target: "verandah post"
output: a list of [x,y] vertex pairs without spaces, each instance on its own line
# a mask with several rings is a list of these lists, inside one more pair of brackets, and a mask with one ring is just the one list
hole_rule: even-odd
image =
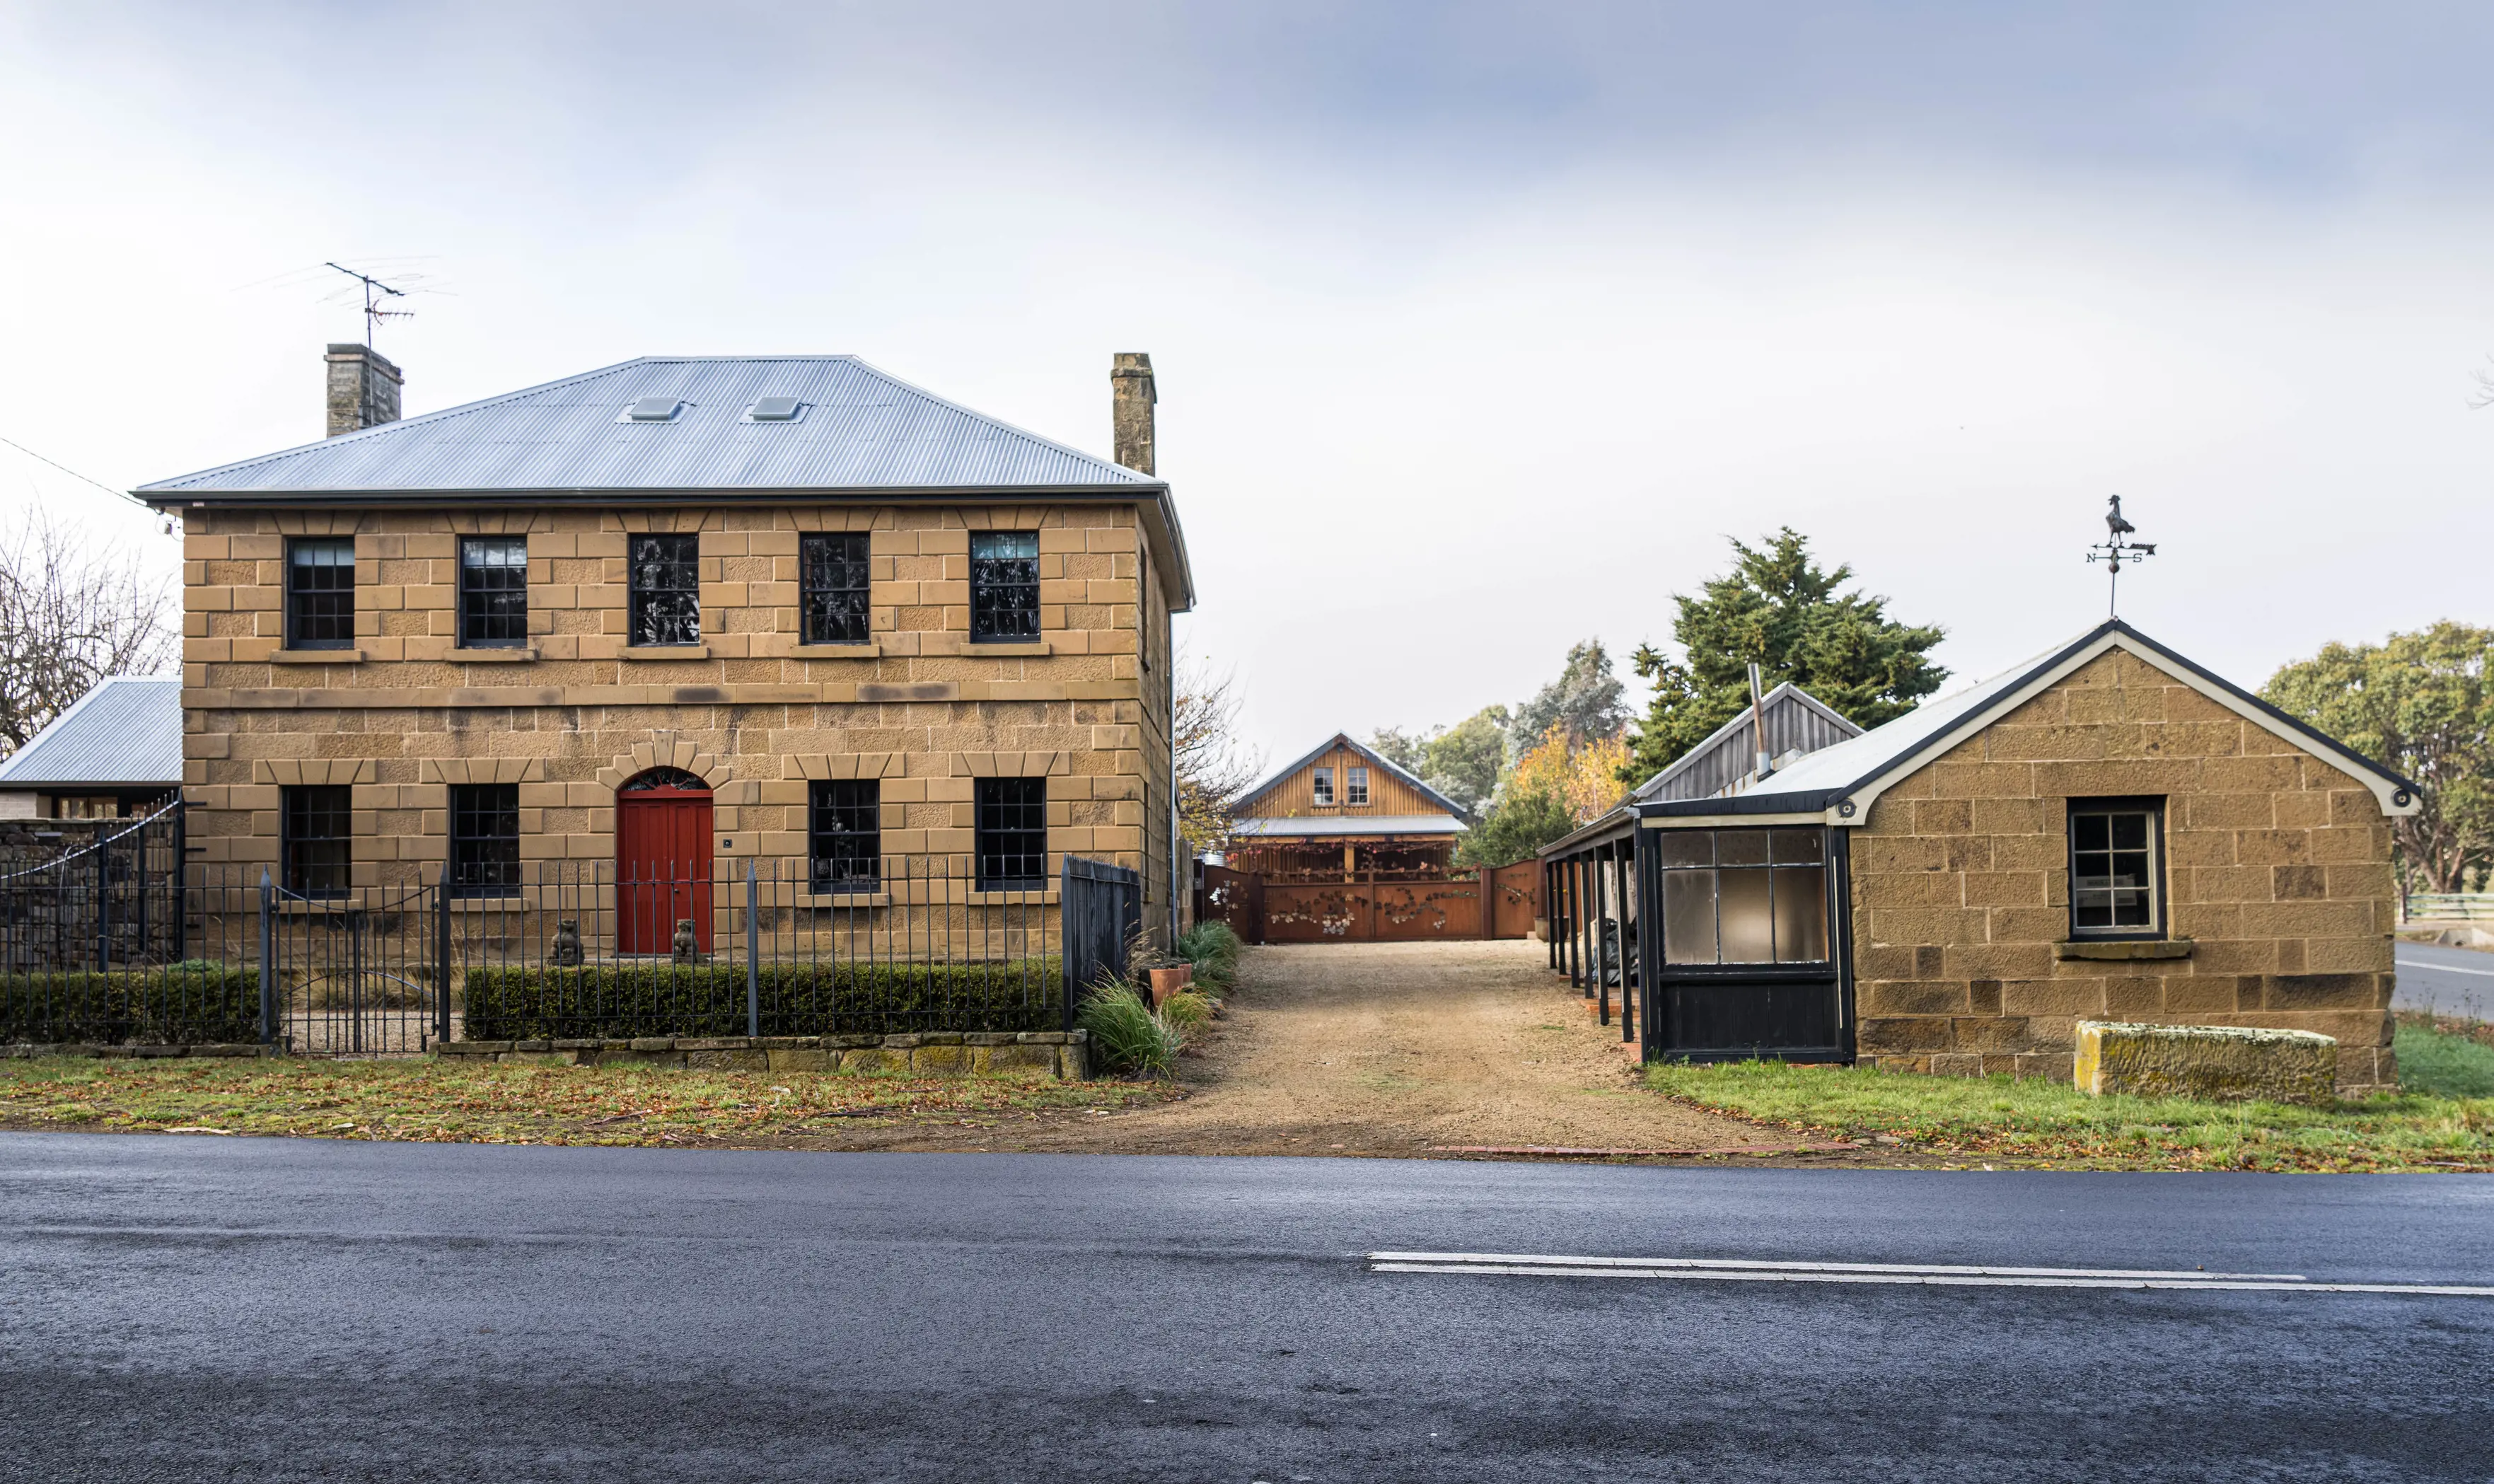
[[746,894],[745,932],[746,942],[746,999],[748,1038],[759,1039],[759,978],[757,863],[749,858],[745,879]]

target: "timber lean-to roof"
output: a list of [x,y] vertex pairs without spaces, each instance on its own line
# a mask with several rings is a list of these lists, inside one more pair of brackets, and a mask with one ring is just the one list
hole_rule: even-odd
[[183,779],[181,684],[180,678],[117,676],[105,679],[0,765],[0,790],[30,790],[74,787],[147,786],[177,787]]
[[[849,355],[645,358],[143,486],[134,493],[155,505],[327,503],[342,496],[432,502],[481,497],[592,504],[695,495],[753,499],[797,495],[869,497],[1018,495],[1124,499],[1160,509],[1181,611],[1193,603],[1192,579],[1166,481],[1084,453],[936,397]],[[670,421],[634,422],[624,411],[644,397],[681,399],[685,407]],[[765,396],[794,398],[802,407],[793,420],[749,421],[746,410]]]
[[1287,779],[1329,752],[1340,749],[1353,751],[1394,776],[1427,800],[1440,805],[1457,820],[1455,828],[1460,829],[1464,810],[1452,801],[1424,783],[1418,777],[1343,733],[1338,733],[1314,749],[1275,772],[1240,797],[1232,807],[1243,809],[1276,789]]
[[2116,648],[2191,687],[2254,723],[2344,770],[2374,792],[2386,814],[2409,814],[2417,808],[2418,786],[2116,620],[2109,621],[2047,653],[1952,695],[1929,702],[1874,730],[1804,757],[1758,785],[1725,798],[1643,803],[1637,809],[1644,817],[1827,812],[1831,824],[1859,822],[1880,792],[2100,655]]

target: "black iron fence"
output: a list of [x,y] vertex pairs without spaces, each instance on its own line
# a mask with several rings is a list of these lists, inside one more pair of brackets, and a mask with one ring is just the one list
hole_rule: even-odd
[[1134,870],[1070,858],[1055,881],[994,883],[966,856],[895,856],[827,883],[804,860],[722,859],[698,869],[629,870],[604,860],[523,863],[491,886],[462,885],[436,866],[422,879],[309,893],[289,890],[273,870],[181,862],[182,819],[177,805],[80,853],[0,880],[0,1043],[260,1043],[310,1055],[410,1054],[445,1040],[596,1040],[651,1036],[757,1036],[1071,1029],[1082,994],[1125,969],[1128,946],[1141,924],[1141,880]]

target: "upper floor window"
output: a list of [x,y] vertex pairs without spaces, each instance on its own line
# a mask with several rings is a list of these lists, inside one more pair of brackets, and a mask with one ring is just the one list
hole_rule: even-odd
[[1320,807],[1329,807],[1335,804],[1335,796],[1332,768],[1321,767],[1312,770],[1312,783],[1313,803]]
[[873,779],[814,781],[809,790],[809,843],[811,888],[818,893],[875,890],[880,878],[879,781]]
[[1362,806],[1370,803],[1368,771],[1363,765],[1346,768],[1345,777],[1344,800],[1347,806]]
[[808,532],[801,537],[801,599],[803,607],[803,642],[806,644],[858,644],[868,640],[869,537],[864,532]]
[[288,543],[286,643],[290,649],[343,649],[351,648],[354,634],[354,560],[352,539],[348,537],[291,538]]
[[1662,873],[1664,960],[1668,965],[1821,963],[1829,961],[1825,841],[1823,830],[1715,830],[1659,831],[1657,847]]
[[972,533],[970,540],[971,638],[974,643],[1034,642],[1040,637],[1038,537],[1035,531]]
[[463,648],[500,648],[524,646],[527,638],[528,595],[528,560],[526,537],[514,536],[463,537],[459,543],[459,645]]
[[977,780],[975,797],[977,883],[980,890],[1035,890],[1044,887],[1047,873],[1046,780],[1042,778],[985,778]]
[[282,876],[286,892],[302,896],[332,896],[344,894],[350,886],[351,840],[351,788],[342,785],[301,785],[283,788],[280,848]]
[[2073,800],[2068,806],[2071,926],[2073,936],[2155,938],[2164,932],[2161,846],[2163,801],[2146,799]]
[[452,893],[457,895],[489,896],[509,894],[519,888],[519,816],[516,783],[452,785],[449,791]]
[[697,534],[633,534],[629,545],[630,609],[629,643],[634,646],[688,646],[700,643],[700,624]]

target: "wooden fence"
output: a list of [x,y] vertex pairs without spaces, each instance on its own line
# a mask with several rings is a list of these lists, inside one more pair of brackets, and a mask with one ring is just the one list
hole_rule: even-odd
[[1300,943],[1341,941],[1446,941],[1528,937],[1540,911],[1542,869],[1536,860],[1473,874],[1423,880],[1376,879],[1357,874],[1327,882],[1273,883],[1254,873],[1205,865],[1197,904],[1197,921],[1225,921],[1248,943]]

